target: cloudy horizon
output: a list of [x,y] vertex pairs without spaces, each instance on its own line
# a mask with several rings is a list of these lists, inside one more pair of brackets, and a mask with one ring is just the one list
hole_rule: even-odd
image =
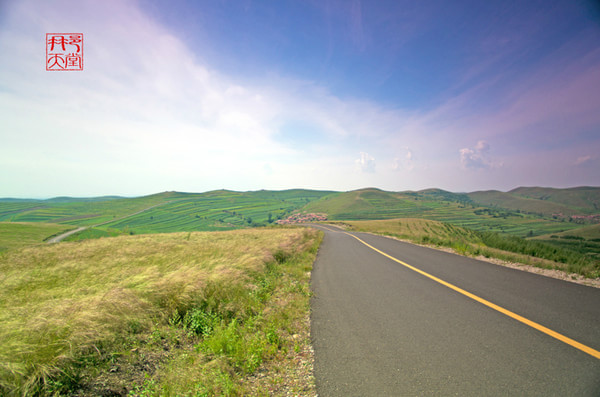
[[[224,188],[237,191],[300,188],[343,191],[372,187],[393,191],[419,190],[434,187],[456,192],[495,189],[505,191],[521,186],[569,187],[600,184],[600,16],[592,1],[522,2],[388,2],[334,1],[283,2],[103,1],[26,1],[0,2],[0,99],[0,197],[102,196],[107,195],[138,196],[164,191],[201,192]],[[45,34],[52,32],[78,32],[84,35],[84,71],[50,72],[45,66]]]

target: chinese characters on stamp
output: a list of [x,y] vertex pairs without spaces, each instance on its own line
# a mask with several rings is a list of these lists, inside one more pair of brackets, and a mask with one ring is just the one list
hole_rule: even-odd
[[46,33],[46,70],[50,71],[79,70],[83,70],[83,33]]

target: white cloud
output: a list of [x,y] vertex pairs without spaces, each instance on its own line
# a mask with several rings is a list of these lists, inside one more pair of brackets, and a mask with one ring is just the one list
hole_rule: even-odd
[[[386,110],[370,102],[358,100],[342,100],[321,87],[309,82],[278,76],[266,82],[234,80],[210,68],[210,61],[195,54],[178,38],[144,14],[134,1],[84,1],[74,3],[66,1],[48,2],[24,1],[11,4],[0,29],[0,49],[16,56],[0,59],[0,86],[7,88],[0,92],[0,117],[3,121],[2,142],[0,149],[0,185],[11,195],[31,195],[42,182],[42,174],[27,172],[19,164],[22,157],[35,158],[52,179],[56,194],[136,194],[173,189],[201,191],[225,186],[238,189],[281,188],[294,187],[315,164],[327,164],[340,172],[336,180],[338,184],[344,182],[343,158],[356,151],[355,142],[363,138],[376,142],[405,122],[403,112]],[[46,33],[63,30],[84,33],[84,72],[45,72],[43,39]],[[329,137],[319,149],[310,151],[278,141],[275,136],[287,120],[304,120]],[[361,171],[375,172],[375,159],[365,154],[359,161]],[[27,178],[31,192],[9,192],[19,178]],[[337,151],[342,162],[334,167],[318,158],[325,153],[331,158],[332,151]],[[324,170],[310,174],[311,184],[327,185]],[[64,169],[87,169],[86,175],[66,177]],[[273,171],[265,173],[263,165],[267,161]]]
[[374,173],[375,171],[375,164],[376,166],[375,160],[372,156],[365,152],[360,152],[360,158],[355,160],[355,163],[357,167],[357,169],[363,172]]
[[[25,0],[3,4],[0,28],[0,66],[0,195],[40,195],[39,186],[57,195],[136,194],[167,190],[201,191],[216,188],[246,189],[304,187],[345,189],[358,183],[396,189],[398,170],[410,171],[411,185],[402,188],[421,188],[442,181],[448,189],[461,189],[464,182],[455,156],[458,149],[462,168],[477,169],[501,167],[492,160],[490,146],[482,139],[472,148],[467,144],[481,138],[499,142],[494,136],[516,135],[502,141],[522,145],[520,132],[534,127],[553,113],[576,123],[575,130],[597,125],[597,87],[599,49],[583,57],[559,57],[574,64],[554,78],[517,81],[514,93],[509,87],[497,96],[505,102],[473,113],[473,105],[483,99],[485,90],[475,88],[438,101],[438,108],[409,111],[397,107],[388,108],[366,100],[339,98],[324,87],[288,76],[269,76],[268,80],[256,81],[253,76],[230,78],[212,67],[211,61],[147,15],[138,0],[29,1]],[[85,41],[84,72],[45,72],[43,40],[46,32],[83,32]],[[300,119],[316,131],[310,150],[300,145],[276,139],[282,125]],[[351,174],[354,156],[366,144],[384,166],[376,170],[375,158],[362,151],[354,166],[365,174]],[[494,143],[495,152],[507,158],[509,148]],[[597,158],[580,157],[575,164],[592,164]],[[593,152],[599,144],[597,139],[584,148]],[[516,171],[509,183],[515,183],[522,174]],[[565,160],[572,166],[575,153]],[[531,143],[541,138],[532,133]],[[412,153],[418,153],[418,167]]]
[[492,167],[493,165],[489,158],[490,145],[486,141],[480,140],[473,149],[469,148],[463,148],[459,150],[460,156],[460,161],[463,168],[478,169],[487,169]]
[[415,168],[413,158],[413,152],[409,147],[405,147],[402,149],[405,153],[402,155],[393,159],[392,169],[396,171],[406,170],[407,171],[411,171]]

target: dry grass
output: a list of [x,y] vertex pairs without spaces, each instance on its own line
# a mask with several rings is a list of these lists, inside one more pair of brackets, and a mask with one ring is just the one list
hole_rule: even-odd
[[[122,347],[119,341],[154,330],[160,333],[178,332],[167,327],[174,314],[182,316],[196,306],[219,314],[225,328],[232,319],[245,325],[257,309],[255,302],[244,298],[257,288],[257,280],[265,280],[262,275],[278,255],[291,256],[304,255],[298,274],[306,273],[312,263],[308,247],[315,251],[316,233],[301,229],[263,229],[208,233],[182,233],[115,237],[6,251],[0,258],[0,394],[26,395],[33,393],[45,393],[79,387],[75,385],[64,385],[73,377],[65,369],[95,350],[99,358]],[[218,373],[232,371],[231,366],[219,367],[222,358],[217,358],[208,367],[221,368]],[[177,357],[175,363],[182,360],[208,362],[202,353],[193,359]],[[228,378],[238,388],[235,377]]]

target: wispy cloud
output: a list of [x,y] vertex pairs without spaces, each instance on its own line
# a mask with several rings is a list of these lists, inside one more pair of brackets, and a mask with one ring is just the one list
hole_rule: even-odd
[[[460,88],[436,97],[437,107],[409,110],[393,104],[346,97],[333,92],[333,88],[291,75],[272,75],[262,80],[241,74],[234,78],[216,69],[213,62],[165,26],[148,16],[137,1],[64,1],[45,2],[27,1],[4,3],[0,37],[0,47],[6,56],[0,57],[0,116],[2,123],[0,154],[0,186],[19,186],[13,194],[27,195],[39,186],[52,187],[57,194],[138,194],[170,189],[199,191],[224,187],[239,189],[280,188],[303,186],[344,189],[357,183],[395,189],[401,169],[413,185],[404,188],[428,187],[442,180],[448,189],[468,189],[460,169],[500,169],[497,159],[510,160],[535,151],[542,160],[551,148],[554,161],[564,157],[565,166],[592,164],[594,159],[574,151],[567,137],[575,137],[586,150],[600,150],[598,137],[588,132],[600,125],[598,85],[600,81],[600,47],[580,46],[575,38],[547,57],[546,61],[515,76],[493,70],[502,60],[476,65]],[[85,41],[84,72],[48,73],[43,66],[44,33],[58,31],[83,32]],[[342,5],[353,44],[361,48],[370,43],[366,4],[357,1]],[[299,120],[311,131],[307,139],[281,139],[283,129]],[[503,184],[517,185],[522,175],[504,170]],[[569,150],[570,157],[560,156],[562,150]]]
[[592,156],[588,155],[584,156],[582,156],[578,157],[574,163],[574,165],[578,166],[587,164],[593,161],[593,160]]
[[414,169],[413,152],[409,147],[405,147],[401,150],[405,152],[404,154],[394,158],[392,166],[392,169],[396,171],[411,171]]
[[489,158],[490,147],[488,143],[482,140],[478,142],[474,148],[463,148],[459,150],[461,163],[464,168],[477,169],[485,169],[490,168],[492,164]]
[[355,160],[355,162],[357,169],[363,172],[374,173],[375,171],[375,164],[376,166],[375,158],[365,152],[360,152],[360,158]]

